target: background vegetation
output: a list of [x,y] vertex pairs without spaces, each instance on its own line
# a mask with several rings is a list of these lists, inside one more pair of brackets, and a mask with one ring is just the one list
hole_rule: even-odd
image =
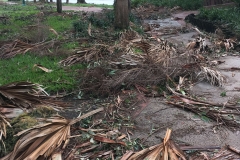
[[198,15],[198,19],[199,18],[211,21],[214,23],[219,24],[223,24],[228,27],[228,29],[233,31],[236,32],[240,33],[240,16],[239,18],[240,13],[240,9],[237,7],[228,7],[226,8],[218,8],[206,9],[204,8],[200,9],[200,14]]
[[166,6],[171,8],[176,6],[180,6],[182,8],[186,10],[190,10],[197,9],[201,8],[203,5],[203,0],[190,0],[192,1],[186,0],[132,0],[132,4],[134,7],[145,4],[150,4],[158,6]]

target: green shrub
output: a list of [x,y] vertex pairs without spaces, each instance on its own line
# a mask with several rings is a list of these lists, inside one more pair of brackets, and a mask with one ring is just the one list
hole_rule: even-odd
[[239,35],[240,31],[240,19],[239,14],[240,16],[240,11],[238,7],[231,8],[227,7],[229,8],[218,8],[206,9],[204,8],[200,9],[200,13],[198,16],[198,18],[205,19],[205,20],[214,21],[214,23],[219,24],[223,24],[228,25],[230,31],[231,30],[232,30],[238,33]]

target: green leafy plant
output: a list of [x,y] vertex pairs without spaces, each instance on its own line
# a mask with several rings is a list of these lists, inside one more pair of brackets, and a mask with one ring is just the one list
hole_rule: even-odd
[[220,95],[220,96],[225,97],[226,95],[226,91],[223,91]]

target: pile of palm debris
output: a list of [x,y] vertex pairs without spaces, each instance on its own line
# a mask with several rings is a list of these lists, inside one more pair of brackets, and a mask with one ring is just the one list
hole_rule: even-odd
[[[135,127],[129,123],[127,117],[129,112],[124,106],[123,99],[118,96],[113,103],[109,103],[106,107],[100,107],[71,120],[58,115],[48,118],[38,119],[39,124],[15,134],[20,137],[19,138],[12,152],[11,152],[1,159],[8,160],[14,159],[18,160],[25,159],[45,159],[60,160],[64,159],[68,160],[81,159],[110,159],[133,160],[140,160],[147,159],[156,160],[165,159],[184,160],[193,158],[194,159],[209,159],[210,156],[203,152],[192,156],[186,155],[183,151],[199,150],[198,148],[189,146],[178,146],[175,142],[170,139],[171,135],[171,129],[167,130],[165,137],[159,144],[146,148],[143,147],[131,138],[132,133],[131,130]],[[212,159],[229,159],[238,157],[239,151],[231,146],[228,146],[212,156]],[[21,91],[26,90],[30,92],[35,91],[31,86],[36,86],[32,84],[25,84],[25,87],[22,82],[22,85],[13,85],[5,86],[5,90],[1,88],[1,94],[3,95],[10,94],[9,90],[13,88],[21,88]],[[1,132],[6,137],[6,126],[11,124],[3,117],[1,112]],[[17,102],[16,104],[27,101],[26,96]],[[91,120],[87,127],[86,125],[86,121]],[[29,94],[30,97],[34,95],[24,92],[22,94]],[[32,106],[36,103],[31,102]],[[1,108],[5,108],[4,104]],[[28,100],[30,105],[31,100]]]
[[[97,42],[90,47],[82,49],[76,50],[74,54],[60,61],[59,64],[63,66],[70,66],[77,63],[85,63],[88,67],[83,72],[83,76],[79,85],[81,92],[99,95],[109,95],[130,89],[132,87],[136,87],[139,92],[147,95],[152,92],[145,86],[155,86],[161,84],[166,85],[167,81],[167,88],[170,95],[166,103],[170,104],[174,106],[187,109],[195,113],[200,114],[204,111],[206,115],[220,124],[235,127],[239,127],[239,107],[235,107],[235,104],[217,104],[201,101],[190,96],[183,92],[182,88],[191,82],[202,80],[206,80],[213,85],[220,86],[224,84],[225,78],[213,66],[213,62],[208,59],[205,55],[214,50],[205,44],[205,35],[199,31],[201,36],[188,44],[184,51],[173,44],[166,40],[155,37],[144,37],[131,29],[121,33],[117,42],[112,45],[101,41]],[[124,105],[122,97],[118,96],[114,101],[106,106],[86,113],[72,120],[56,115],[49,118],[38,119],[40,124],[22,131],[17,134],[20,138],[15,145],[14,150],[2,159],[65,159],[69,160],[74,159],[117,159],[128,160],[155,159],[188,159],[181,150],[192,150],[193,148],[179,147],[172,141],[170,140],[171,130],[168,130],[162,143],[148,148],[143,147],[131,138],[132,133],[131,129],[134,129],[129,108]],[[0,87],[0,140],[4,143],[4,138],[7,134],[7,126],[11,126],[10,122],[4,112],[2,112],[3,108],[9,108],[16,107],[26,110],[37,107],[42,105],[51,107],[56,110],[62,109],[63,105],[58,102],[50,100],[44,91],[39,85],[25,82],[21,83],[16,83]],[[1,52],[0,57],[2,59],[11,58],[18,54],[23,54],[30,50],[45,47],[55,42],[54,40],[32,44],[18,40],[4,45],[0,48]],[[239,151],[229,146],[212,157],[215,159],[222,157],[224,159],[236,157]],[[215,43],[217,47],[229,50],[233,49],[236,41],[230,39],[226,39]],[[88,33],[92,39],[94,33],[91,29],[91,25],[89,23]],[[197,157],[201,159],[209,159],[210,156],[203,154]],[[36,65],[35,67],[46,70],[43,66]],[[139,7],[139,11],[144,9]],[[153,92],[153,96],[157,95]]]
[[[49,118],[41,118],[37,120],[39,124],[25,130],[23,130],[16,134],[19,138],[14,147],[14,150],[1,159],[8,160],[14,159],[18,160],[25,159],[52,159],[57,160],[65,159],[69,160],[76,159],[98,159],[96,158],[106,159],[110,158],[113,159],[117,158],[126,159],[143,159],[146,157],[150,157],[154,159],[160,159],[160,157],[167,157],[174,158],[179,156],[184,160],[186,155],[170,140],[171,130],[167,131],[166,136],[163,143],[135,153],[134,147],[136,147],[130,137],[132,133],[130,129],[134,126],[129,125],[127,117],[129,117],[128,112],[124,107],[123,100],[118,96],[114,102],[105,107],[101,107],[71,120],[65,118],[58,115],[53,116]],[[63,108],[63,103],[52,102],[50,99],[43,95],[44,91],[39,85],[22,81],[21,83],[15,83],[0,87],[1,107],[1,113],[0,126],[1,140],[3,147],[5,138],[12,138],[7,136],[7,126],[12,127],[6,116],[8,112],[2,112],[9,107],[22,108],[31,112],[30,108],[33,109],[44,105],[56,108],[56,106]],[[81,127],[87,123],[83,121],[100,112],[104,112],[104,114],[100,114],[87,126]]]
[[102,44],[96,44],[90,48],[82,51],[78,51],[73,55],[59,62],[62,66],[68,66],[77,63],[87,63],[89,67],[83,74],[84,76],[80,85],[81,90],[86,93],[92,93],[100,95],[107,95],[118,92],[121,88],[129,88],[135,85],[135,84],[144,86],[162,84],[168,81],[173,81],[180,76],[187,76],[192,78],[192,80],[202,79],[200,80],[206,79],[214,85],[218,85],[221,86],[224,81],[223,76],[209,65],[207,65],[207,62],[200,52],[206,52],[207,48],[202,38],[199,42],[189,44],[184,52],[166,40],[153,37],[144,38],[136,32],[132,30],[128,30],[120,34],[119,43],[113,46]]

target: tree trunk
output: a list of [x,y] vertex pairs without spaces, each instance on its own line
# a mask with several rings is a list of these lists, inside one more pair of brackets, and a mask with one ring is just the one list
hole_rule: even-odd
[[57,0],[57,11],[58,13],[62,13],[62,0]]
[[67,5],[69,2],[69,0],[66,0]]
[[34,3],[36,3],[36,0],[34,0]]
[[77,0],[77,3],[86,3],[85,0]]
[[50,0],[51,4],[53,1],[54,0]]
[[114,6],[115,18],[115,28],[120,29],[127,29],[129,25],[129,18],[130,10],[129,6],[130,4],[129,0],[115,0]]

